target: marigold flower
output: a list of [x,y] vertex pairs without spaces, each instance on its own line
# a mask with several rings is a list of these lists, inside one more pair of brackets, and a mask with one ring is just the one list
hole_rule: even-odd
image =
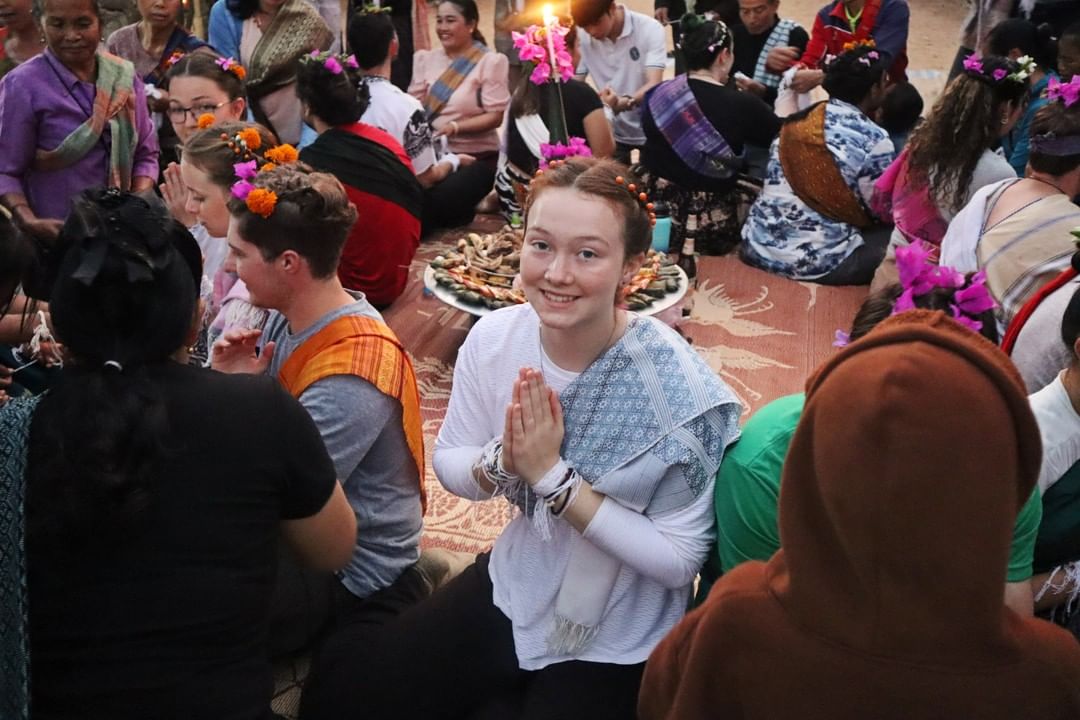
[[241,65],[235,62],[229,69],[236,77],[242,81],[246,79],[246,69]]
[[260,171],[263,172],[269,172],[276,169],[277,165],[272,162],[267,162],[261,166]]
[[277,195],[273,191],[262,188],[255,188],[246,196],[246,207],[253,213],[259,215],[264,218],[268,218],[273,213],[277,200]]
[[260,134],[257,129],[250,127],[242,129],[239,133],[240,140],[243,140],[249,150],[257,150],[261,147],[262,139]]
[[211,113],[203,113],[197,119],[197,127],[200,129],[204,129],[212,126],[216,121],[216,117]]
[[266,151],[265,155],[266,159],[277,164],[287,164],[295,162],[300,158],[297,151],[291,144],[282,144]]

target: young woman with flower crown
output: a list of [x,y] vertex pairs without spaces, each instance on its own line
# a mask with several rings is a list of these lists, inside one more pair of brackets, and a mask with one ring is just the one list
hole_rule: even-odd
[[[162,88],[170,94],[166,113],[176,140],[181,146],[198,130],[216,122],[242,121],[247,107],[244,94],[245,69],[230,58],[217,58],[204,52],[184,56],[171,65],[164,79]],[[227,256],[227,245],[219,238],[214,238],[187,208],[188,192],[181,176],[177,147],[163,152],[163,157],[169,153],[174,161],[167,162],[162,174],[164,182],[159,185],[161,193],[174,217],[186,226],[196,239],[203,253],[205,274],[212,280]]]
[[[267,311],[251,304],[246,286],[237,277],[234,264],[228,260],[226,238],[230,216],[227,205],[232,187],[237,180],[235,165],[257,159],[261,162],[270,155],[291,151],[293,161],[296,153],[289,145],[275,150],[275,140],[268,130],[256,124],[234,122],[214,123],[212,117],[203,116],[200,121],[207,126],[191,135],[183,146],[180,174],[186,193],[186,212],[199,222],[207,235],[201,243],[214,248],[214,258],[221,257],[217,270],[207,276],[213,285],[206,336],[206,347],[196,354],[199,360],[206,360],[206,350],[225,330],[261,328],[266,321]],[[225,247],[225,256],[218,256],[217,251]]]
[[727,445],[735,439],[741,407],[730,390],[677,333],[657,321],[621,310],[617,303],[619,287],[633,276],[651,242],[649,203],[625,167],[608,159],[572,158],[533,179],[526,211],[520,280],[530,303],[497,311],[477,322],[458,354],[449,406],[432,459],[440,481],[451,492],[476,501],[502,495],[519,511],[488,553],[427,600],[392,621],[375,638],[364,628],[344,629],[324,648],[304,695],[303,718],[363,716],[369,718],[633,718],[640,677],[649,652],[684,613],[694,579],[708,551],[714,532],[711,508],[712,479]]
[[895,249],[919,240],[933,247],[932,261],[937,259],[939,247],[950,222],[980,188],[1016,176],[1007,160],[993,150],[1024,115],[1034,64],[1026,57],[1022,63],[996,56],[972,57],[965,59],[963,72],[951,81],[924,122],[914,130],[904,150],[875,184],[873,202],[878,214],[894,223],[889,250],[873,281],[876,289],[896,280]]

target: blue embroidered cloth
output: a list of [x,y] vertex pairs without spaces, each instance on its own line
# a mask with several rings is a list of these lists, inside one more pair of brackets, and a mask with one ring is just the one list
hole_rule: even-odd
[[[633,320],[622,339],[584,371],[562,393],[565,432],[561,455],[595,488],[637,511],[662,512],[684,508],[700,495],[718,469],[725,447],[737,438],[741,405],[730,389],[679,335],[658,321],[643,317]],[[664,466],[681,466],[680,487],[654,487],[655,477],[638,487],[629,487],[624,476],[614,487],[605,487],[605,476],[648,452]],[[523,482],[514,502],[528,515],[541,504]]]

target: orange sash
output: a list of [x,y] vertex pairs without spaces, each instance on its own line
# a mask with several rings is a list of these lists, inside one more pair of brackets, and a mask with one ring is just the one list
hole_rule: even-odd
[[821,102],[810,110],[805,117],[785,123],[781,130],[779,144],[779,157],[785,177],[794,192],[806,205],[827,218],[862,228],[870,226],[872,221],[861,202],[847,185],[825,141],[824,124],[827,102]]
[[279,380],[290,394],[297,398],[313,383],[327,377],[337,375],[355,375],[374,385],[380,392],[399,401],[402,406],[402,422],[408,446],[418,471],[422,509],[426,512],[425,463],[422,426],[416,377],[408,356],[391,329],[381,322],[357,316],[344,316],[332,322],[295,350],[279,371]]

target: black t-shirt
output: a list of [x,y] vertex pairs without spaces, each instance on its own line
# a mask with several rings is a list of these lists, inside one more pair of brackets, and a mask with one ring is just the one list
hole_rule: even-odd
[[[336,483],[335,470],[310,415],[270,377],[231,375],[170,363],[147,370],[165,398],[173,445],[153,488],[153,495],[136,537],[92,551],[72,546],[58,559],[29,539],[27,553],[29,591],[32,700],[36,718],[266,718],[272,693],[272,678],[266,655],[267,612],[275,581],[281,520],[311,517],[324,507]],[[32,471],[28,472],[28,509],[47,507],[50,499],[34,497]]]
[[[768,39],[780,20],[778,17],[776,21],[767,31],[757,35],[751,35],[744,25],[740,24],[733,26],[732,31],[734,40],[735,56],[731,74],[740,72],[752,79],[755,73],[759,57]],[[809,40],[809,35],[800,25],[790,31],[788,41],[785,45],[798,48],[800,53],[804,53]],[[768,88],[763,99],[771,105],[775,102],[778,91],[774,88]]]
[[[705,116],[723,137],[736,154],[742,154],[746,144],[767,148],[779,131],[781,123],[770,107],[757,97],[730,87],[690,78],[689,85]],[[730,185],[730,181],[721,181],[701,175],[691,170],[675,153],[657,127],[646,102],[642,115],[646,142],[642,152],[642,162],[649,171],[669,180],[688,190],[725,191]]]
[[[586,138],[584,119],[591,113],[603,107],[601,100],[594,89],[585,83],[573,79],[561,85],[568,134],[572,137]],[[512,117],[508,121],[507,140],[507,156],[510,162],[523,171],[531,175],[538,169],[538,162],[529,150],[517,129]],[[546,125],[549,111],[548,94],[541,88],[536,88],[540,91],[540,108],[539,115]]]

